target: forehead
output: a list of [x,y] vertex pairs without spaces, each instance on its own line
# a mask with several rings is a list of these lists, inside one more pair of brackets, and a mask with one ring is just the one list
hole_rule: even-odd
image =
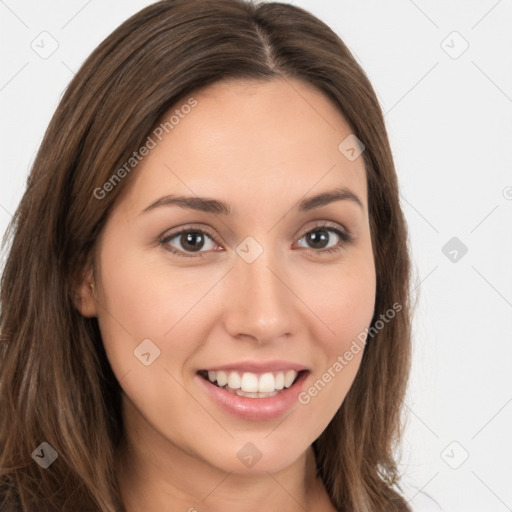
[[232,202],[238,197],[241,201],[239,207],[263,201],[267,203],[282,202],[289,197],[295,200],[332,187],[348,187],[358,195],[366,209],[366,177],[362,156],[350,162],[339,148],[340,143],[353,132],[342,114],[324,94],[311,85],[298,80],[288,78],[265,81],[231,80],[216,83],[191,95],[197,104],[192,108],[182,108],[191,99],[186,97],[176,104],[161,120],[159,136],[151,135],[156,145],[135,169],[130,189],[131,203],[141,207],[159,194],[172,192],[227,198]]

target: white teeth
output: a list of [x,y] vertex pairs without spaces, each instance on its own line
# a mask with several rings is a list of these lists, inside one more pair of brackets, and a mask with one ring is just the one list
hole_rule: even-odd
[[284,387],[288,388],[289,387],[292,385],[298,373],[293,370],[288,370],[290,371],[287,371],[284,377]]
[[258,391],[261,392],[265,392],[267,393],[275,391],[276,387],[275,386],[275,379],[272,373],[266,373],[260,376],[259,380]]
[[275,381],[275,389],[278,390],[282,390],[284,387],[284,373],[280,372],[276,374]]
[[275,391],[269,393],[255,392],[245,392],[241,390],[237,390],[233,392],[240,396],[251,398],[265,398],[274,396],[278,394],[278,393],[279,392]]
[[236,394],[253,398],[268,396],[274,396],[279,391],[292,385],[298,375],[295,370],[289,370],[285,372],[278,372],[274,373],[268,372],[260,375],[250,372],[241,372],[233,371],[229,372],[221,371],[208,371],[208,378],[211,383],[217,381],[219,387],[226,387],[227,390],[239,390]]
[[[226,372],[222,371],[217,371],[216,374],[216,379],[219,386],[222,387],[226,385],[228,381],[228,378]],[[215,382],[215,380],[212,380],[209,374],[209,379],[211,382]]]
[[228,386],[232,389],[237,389],[241,388],[241,379],[238,373],[236,372],[230,372],[229,376],[228,377],[228,383],[227,381]]
[[246,372],[242,375],[240,388],[241,387],[242,391],[247,392],[258,392],[258,376],[252,373]]

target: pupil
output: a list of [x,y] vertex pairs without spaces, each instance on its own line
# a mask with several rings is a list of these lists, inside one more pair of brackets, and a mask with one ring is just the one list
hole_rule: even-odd
[[[328,231],[319,229],[308,234],[308,242],[315,248],[321,248],[325,247],[325,246],[328,241],[327,232]],[[321,247],[317,247],[320,239],[320,243]],[[320,236],[315,235],[320,232]]]
[[202,240],[202,243],[196,244],[195,241],[197,242],[198,241],[194,239],[200,239],[204,236],[201,233],[197,232],[190,232],[183,235],[182,236],[182,244],[184,248],[188,248],[192,250],[194,250],[201,249],[204,244],[204,240]]

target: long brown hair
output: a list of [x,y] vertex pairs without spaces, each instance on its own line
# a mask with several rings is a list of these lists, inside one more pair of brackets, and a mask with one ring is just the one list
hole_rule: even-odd
[[[409,510],[399,492],[399,476],[394,455],[403,427],[402,406],[410,365],[410,337],[409,260],[406,225],[400,206],[397,180],[382,113],[372,85],[341,39],[325,24],[303,9],[288,4],[266,3],[258,5],[240,0],[167,0],[150,5],[123,23],[90,55],[68,87],[50,123],[28,179],[26,190],[6,233],[3,246],[11,242],[1,282],[0,359],[0,489],[6,500],[3,509],[14,502],[24,511],[89,510],[116,512],[123,509],[115,472],[116,449],[123,434],[120,405],[120,389],[106,357],[96,318],[84,318],[74,306],[73,287],[92,255],[95,243],[114,203],[130,179],[129,174],[99,200],[96,193],[145,141],[164,113],[193,92],[223,79],[238,78],[261,80],[296,78],[308,82],[328,96],[366,147],[363,154],[367,178],[371,235],[377,276],[376,305],[369,335],[358,374],[340,409],[314,445],[318,471],[336,508],[348,512]],[[31,454],[44,441],[53,447],[59,455],[48,470],[35,463]],[[382,329],[374,326],[394,303],[402,308]]]

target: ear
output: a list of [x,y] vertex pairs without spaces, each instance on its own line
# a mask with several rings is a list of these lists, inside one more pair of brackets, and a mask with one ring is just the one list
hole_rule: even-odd
[[97,290],[97,285],[94,279],[94,273],[92,267],[88,267],[82,274],[80,278],[75,283],[73,290],[73,302],[77,310],[85,317],[96,317],[98,313]]

